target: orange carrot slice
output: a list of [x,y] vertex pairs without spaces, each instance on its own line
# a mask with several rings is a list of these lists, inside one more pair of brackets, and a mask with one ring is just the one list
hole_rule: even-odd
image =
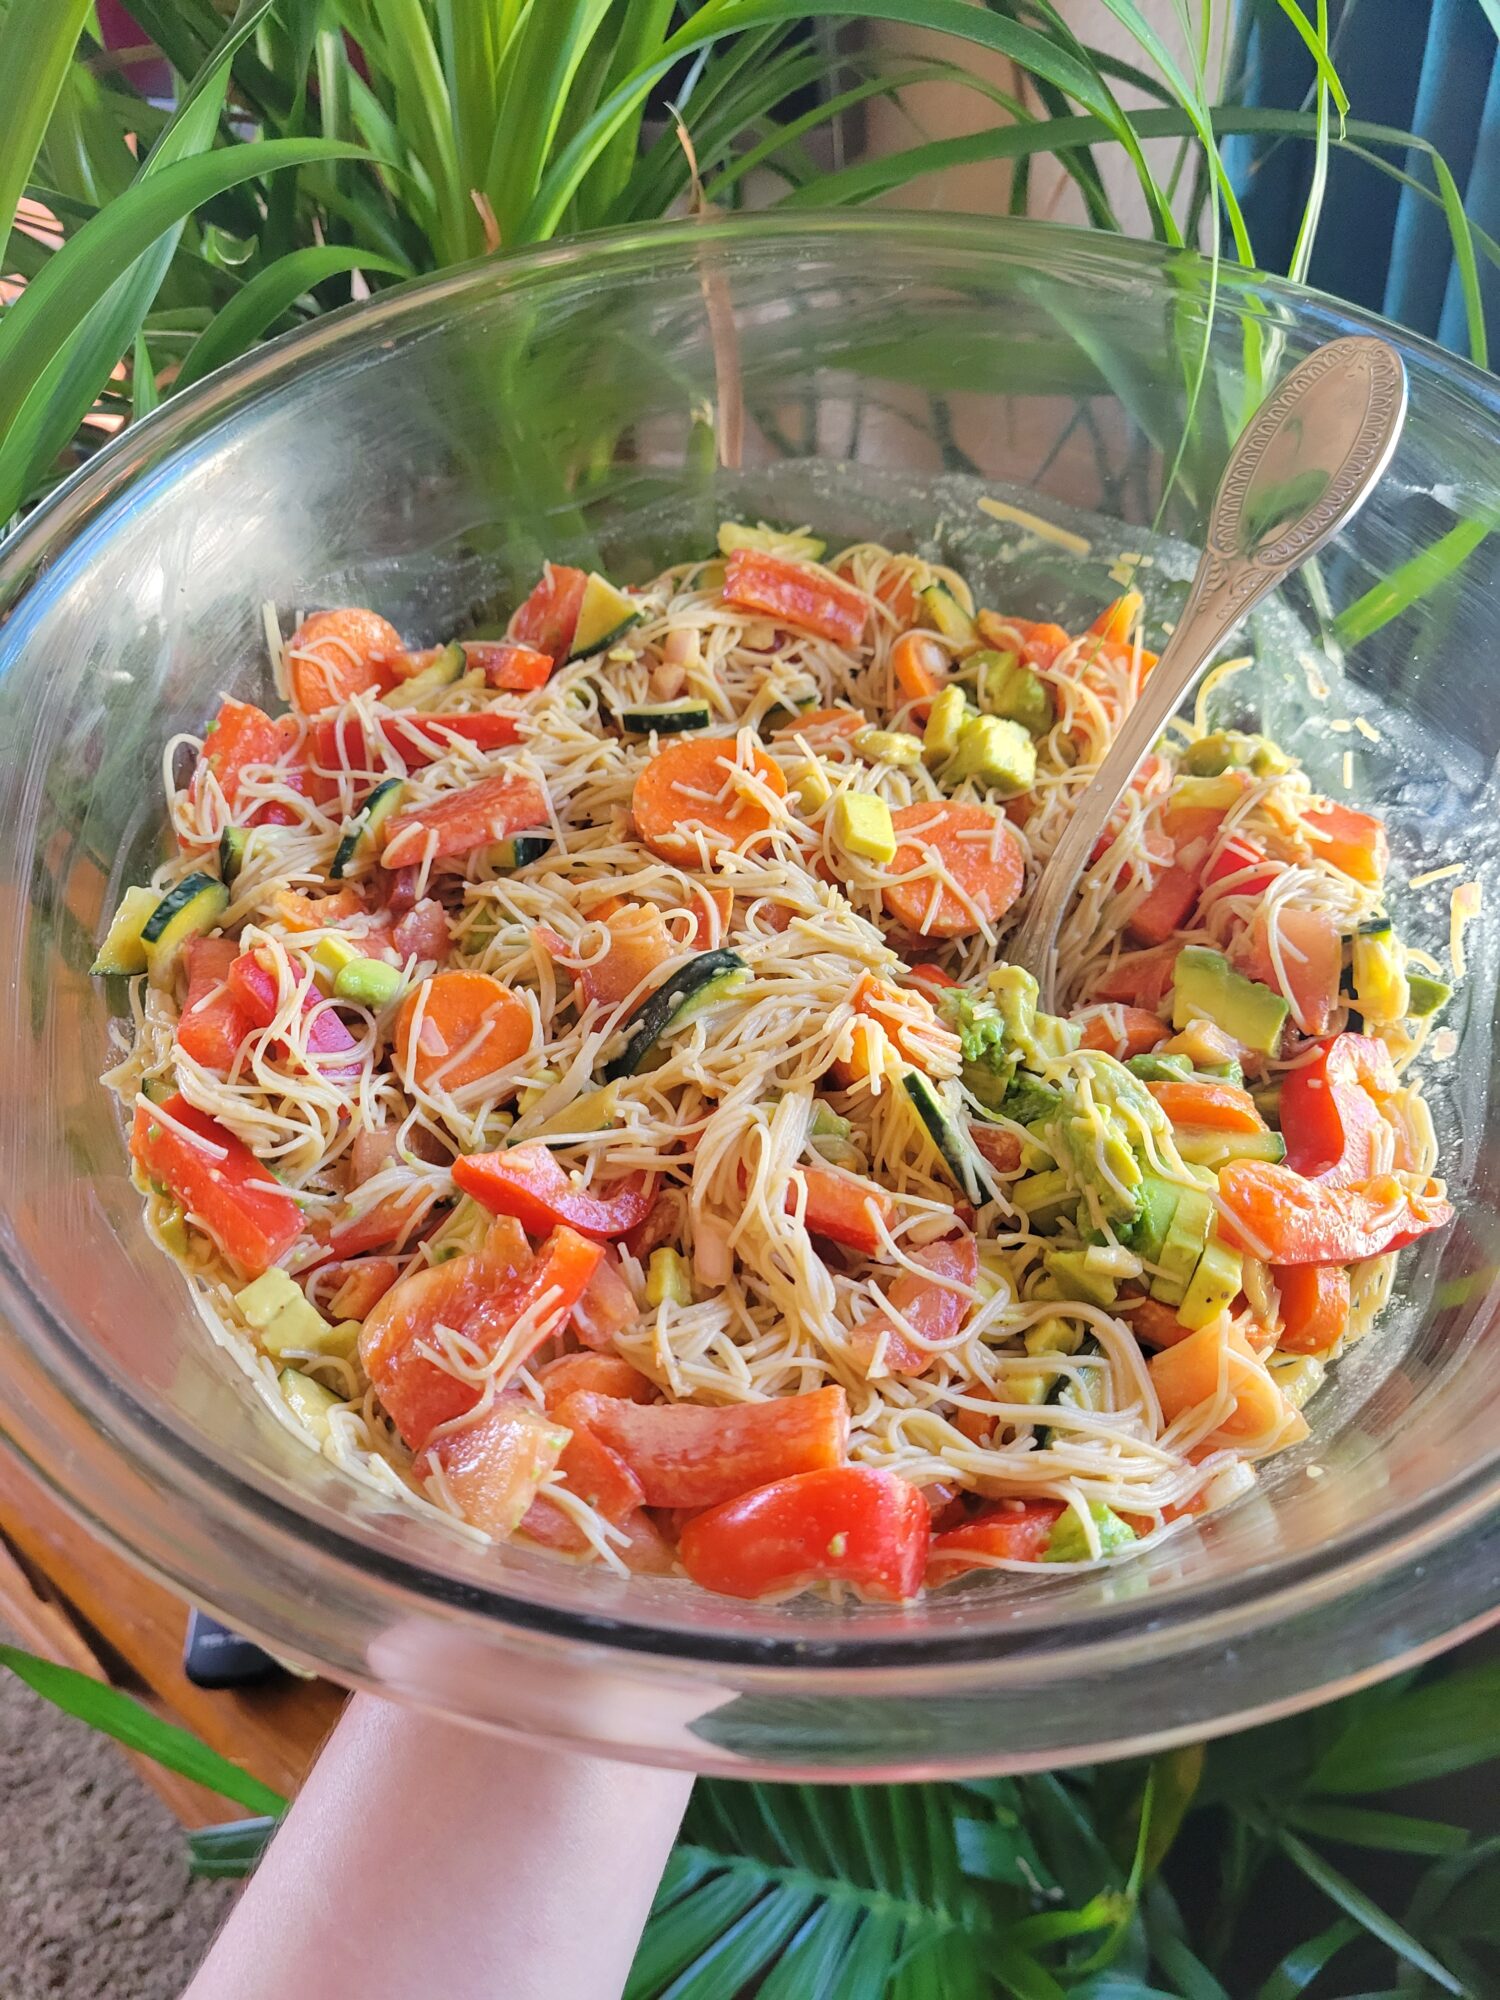
[[291,698],[296,709],[309,716],[339,704],[354,695],[391,686],[398,677],[398,664],[405,654],[400,636],[386,620],[366,609],[349,608],[316,613],[302,622],[286,645],[284,654]]
[[891,649],[891,668],[898,686],[909,699],[918,700],[931,698],[942,688],[947,678],[947,656],[940,644],[924,631],[912,631],[903,635]]
[[742,783],[752,773],[763,789],[778,798],[785,796],[786,782],[779,766],[756,744],[747,742],[743,754],[732,739],[694,737],[666,745],[647,763],[635,781],[631,807],[640,836],[662,859],[689,866],[702,862],[701,844],[745,850],[761,841],[774,823],[771,808]]
[[394,1046],[399,1066],[419,1086],[434,1081],[449,1091],[485,1078],[517,1060],[530,1047],[533,1027],[531,1013],[519,996],[488,975],[470,971],[449,971],[436,974],[406,996],[394,1024]]
[[1172,1124],[1230,1132],[1257,1133],[1265,1129],[1264,1123],[1249,1091],[1226,1082],[1181,1081],[1152,1082],[1146,1086]]
[[[896,809],[891,816],[900,844],[886,871],[893,877],[911,875],[915,879],[890,881],[881,894],[893,920],[921,936],[949,938],[971,934],[980,928],[980,918],[993,923],[1013,905],[1024,882],[1024,867],[1020,845],[1004,816],[987,807],[969,802],[922,803]],[[941,866],[964,893],[961,897],[944,882],[937,896],[934,876],[914,873],[935,863]]]
[[1103,1008],[1092,1012],[1085,1021],[1081,1048],[1106,1052],[1122,1060],[1151,1051],[1166,1035],[1168,1031],[1158,1016],[1141,1008],[1122,1004],[1107,1005]]

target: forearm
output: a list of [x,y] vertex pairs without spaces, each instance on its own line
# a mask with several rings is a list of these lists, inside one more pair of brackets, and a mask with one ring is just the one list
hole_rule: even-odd
[[329,1993],[358,1992],[362,2000],[395,2000],[429,1990],[460,2000],[616,2000],[687,1798],[690,1778],[505,1742],[359,1696],[334,1732],[289,1816],[185,1998],[190,2000],[323,2000]]

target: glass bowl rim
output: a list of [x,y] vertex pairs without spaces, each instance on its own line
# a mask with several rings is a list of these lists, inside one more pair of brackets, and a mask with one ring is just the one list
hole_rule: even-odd
[[[290,1504],[269,1480],[213,1457],[193,1436],[126,1391],[103,1425],[88,1392],[87,1349],[31,1289],[26,1273],[0,1237],[0,1282],[10,1314],[26,1323],[48,1381],[112,1451],[150,1458],[170,1488],[189,1476],[254,1541],[285,1530],[348,1573],[381,1577],[428,1611],[468,1612],[492,1632],[503,1629],[685,1666],[738,1664],[827,1688],[830,1675],[848,1673],[861,1683],[929,1667],[946,1682],[1083,1653],[1097,1669],[1104,1649],[1227,1641],[1248,1627],[1306,1614],[1419,1561],[1433,1545],[1472,1528],[1500,1506],[1500,1446],[1401,1508],[1301,1554],[1257,1565],[1248,1594],[1243,1573],[1070,1612],[1020,1630],[985,1621],[979,1598],[964,1600],[973,1620],[963,1631],[895,1627],[861,1636],[858,1623],[773,1636],[710,1630],[691,1616],[680,1624],[551,1604],[387,1550],[322,1507]],[[133,490],[224,419],[302,373],[429,318],[435,305],[540,281],[595,263],[801,238],[811,246],[871,237],[990,262],[1029,261],[1044,243],[1049,267],[1129,269],[1158,280],[1171,263],[1208,264],[1199,254],[1078,226],[1017,219],[892,211],[857,214],[809,211],[637,224],[480,258],[346,306],[251,350],[121,433],[57,488],[0,546],[0,636],[54,563]],[[1301,318],[1379,334],[1459,387],[1500,429],[1500,381],[1437,344],[1329,295],[1246,267],[1224,264],[1219,287],[1267,295]],[[213,1580],[184,1576],[78,1499],[36,1455],[12,1443],[51,1490],[144,1565],[174,1585],[213,1591]],[[1500,1280],[1474,1314],[1471,1337],[1479,1337],[1500,1315]]]

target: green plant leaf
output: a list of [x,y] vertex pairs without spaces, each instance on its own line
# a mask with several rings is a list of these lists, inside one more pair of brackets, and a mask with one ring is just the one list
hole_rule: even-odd
[[138,183],[80,229],[0,321],[0,519],[14,510],[33,475],[36,431],[25,432],[16,422],[29,396],[47,372],[62,339],[139,257],[161,236],[225,188],[307,161],[361,157],[360,149],[316,139],[250,142],[174,163]]
[[0,1665],[8,1668],[38,1695],[114,1740],[256,1813],[278,1816],[286,1807],[286,1799],[183,1729],[166,1723],[130,1697],[75,1670],[55,1664],[14,1646],[0,1644]]
[[260,272],[222,308],[192,347],[174,384],[182,389],[246,351],[302,296],[331,275],[357,270],[376,271],[403,277],[411,273],[394,260],[357,248],[342,246],[313,246],[291,252]]
[[1377,1850],[1433,1856],[1453,1854],[1468,1845],[1469,1835],[1462,1827],[1392,1812],[1311,1801],[1294,1806],[1282,1814],[1283,1823],[1314,1837]]
[[1500,1665],[1482,1665],[1417,1684],[1379,1710],[1361,1716],[1334,1741],[1311,1775],[1312,1790],[1337,1794],[1383,1791],[1433,1778],[1500,1756]]
[[1340,1951],[1362,1934],[1362,1927],[1349,1918],[1342,1918],[1326,1930],[1292,1949],[1280,1962],[1258,1991],[1256,2000],[1294,2000],[1306,1990]]
[[1354,1921],[1399,1957],[1421,1972],[1448,1993],[1463,1995],[1463,1983],[1413,1936],[1344,1875],[1290,1832],[1277,1835],[1278,1846],[1307,1878]]
[[6,117],[0,139],[0,269],[11,269],[5,254],[19,200],[32,174],[34,163],[83,29],[92,12],[92,0],[10,0],[0,19],[0,75],[5,81]]

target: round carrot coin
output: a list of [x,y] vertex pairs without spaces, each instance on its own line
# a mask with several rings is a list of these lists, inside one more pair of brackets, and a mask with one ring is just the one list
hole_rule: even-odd
[[[897,851],[886,872],[894,878],[883,890],[883,901],[892,918],[906,929],[922,936],[949,938],[970,934],[980,929],[979,916],[993,923],[1013,905],[1025,880],[1021,848],[1004,816],[978,803],[957,801],[944,803],[921,802],[895,810],[891,817],[898,839]],[[961,895],[929,871],[935,862],[957,886]]]
[[743,851],[767,833],[774,821],[768,804],[743,782],[752,773],[764,790],[779,798],[786,794],[786,781],[778,765],[756,744],[747,742],[743,754],[733,738],[689,738],[667,745],[652,758],[637,777],[632,796],[632,809],[639,835],[662,859],[689,867],[702,861],[702,840],[711,848],[729,846]]
[[394,1042],[398,1065],[417,1084],[450,1091],[481,1080],[517,1060],[530,1047],[533,1027],[531,1013],[519,996],[489,975],[468,971],[441,971],[408,994],[395,1019]]
[[383,617],[363,608],[347,608],[316,613],[304,620],[286,644],[285,655],[292,704],[304,714],[315,714],[360,693],[389,686],[397,679],[404,650],[399,634]]

